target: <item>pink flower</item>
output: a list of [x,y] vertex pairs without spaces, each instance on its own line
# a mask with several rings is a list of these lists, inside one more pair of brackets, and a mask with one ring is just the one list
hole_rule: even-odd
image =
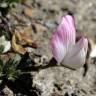
[[57,29],[54,33],[51,40],[51,44],[52,52],[54,57],[58,63],[62,63],[64,66],[74,69],[79,68],[83,65],[84,65],[86,58],[87,51],[88,47],[88,42],[87,38],[81,37],[81,38],[78,42],[74,41],[76,40],[76,30],[75,26],[74,17],[69,15],[67,15],[63,17],[61,22],[57,28]]

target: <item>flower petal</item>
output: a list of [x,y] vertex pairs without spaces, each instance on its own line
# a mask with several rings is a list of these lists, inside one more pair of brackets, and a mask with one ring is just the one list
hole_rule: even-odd
[[56,31],[59,36],[63,42],[65,46],[66,43],[68,46],[72,44],[72,45],[75,44],[75,40],[76,36],[75,38],[76,33],[75,26],[74,17],[70,15],[67,15],[63,17],[61,22]]
[[66,54],[66,47],[65,47],[57,34],[58,33],[54,33],[52,38],[51,43],[52,52],[54,57],[57,61],[58,62],[60,63],[63,59]]
[[4,53],[10,50],[11,46],[11,45],[10,41],[7,41],[4,36],[1,36],[0,39],[0,46],[3,45],[4,47],[3,53]]
[[57,61],[58,62],[60,63],[63,59],[66,54],[66,52],[67,52],[69,47],[75,44],[75,33],[76,35],[75,29],[74,18],[72,16],[68,15],[67,15],[63,17],[61,22],[59,26],[58,25],[57,29],[53,35],[51,42],[52,52],[54,57]]
[[70,49],[65,57],[62,62],[63,65],[70,68],[74,69],[79,68],[83,65],[84,65],[86,58],[87,51],[88,45],[88,40],[84,38],[81,38],[77,44],[71,48]]
[[90,56],[92,58],[96,58],[96,48],[95,48],[91,51]]
[[94,40],[90,39],[89,43],[91,44],[91,49],[90,54],[90,58],[96,58],[96,42],[95,44]]
[[11,45],[10,41],[7,41],[4,43],[5,47],[3,53],[4,53],[10,50],[11,46]]

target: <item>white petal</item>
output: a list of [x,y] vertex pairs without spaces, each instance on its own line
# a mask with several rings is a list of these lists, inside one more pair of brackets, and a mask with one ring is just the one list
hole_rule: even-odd
[[90,53],[90,57],[92,58],[96,58],[96,46],[95,42],[91,39],[90,38],[91,49],[92,49]]
[[4,47],[3,53],[4,53],[10,50],[11,46],[11,45],[10,41],[5,40],[5,37],[3,36],[1,37],[0,38],[0,46],[3,45]]
[[95,48],[91,51],[90,56],[92,58],[96,58],[96,48]]
[[87,44],[86,39],[82,38],[76,45],[69,49],[69,50],[67,54],[63,60],[62,63],[63,65],[70,68],[75,69],[82,67],[84,65],[86,58],[86,54],[85,45],[84,45],[86,42],[86,46],[87,48]]
[[7,41],[3,44],[5,45],[4,48],[3,54],[4,53],[10,50],[11,46],[11,45],[10,41]]

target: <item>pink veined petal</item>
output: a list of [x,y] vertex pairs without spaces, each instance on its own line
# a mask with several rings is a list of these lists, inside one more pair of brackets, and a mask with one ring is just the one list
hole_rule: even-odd
[[57,34],[58,33],[54,33],[51,41],[51,47],[54,58],[56,59],[59,64],[63,59],[66,54],[66,47],[65,47]]
[[59,62],[61,62],[66,54],[70,46],[74,45],[75,43],[75,37],[76,31],[75,33],[76,30],[75,29],[74,18],[72,16],[68,15],[67,15],[63,17],[61,22],[56,31],[55,30],[55,35],[54,33],[51,41],[52,52],[55,59]]
[[64,45],[68,45],[68,46],[72,44],[72,45],[75,44],[75,38],[76,40],[75,34],[76,36],[76,31],[75,26],[74,17],[69,15],[67,15],[63,17],[60,24],[57,29],[56,31],[58,35],[62,41]]
[[87,49],[88,44],[87,46],[88,43],[88,40],[84,38],[81,38],[76,45],[69,49],[69,50],[67,54],[64,59],[63,58],[62,64],[70,68],[75,69],[79,68],[83,65],[84,65],[86,59]]

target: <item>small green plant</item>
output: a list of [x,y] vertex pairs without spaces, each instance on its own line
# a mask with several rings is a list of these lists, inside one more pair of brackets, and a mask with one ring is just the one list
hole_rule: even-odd
[[17,67],[19,63],[20,57],[18,58],[16,58],[20,55],[16,56],[15,55],[14,59],[10,59],[8,62],[4,63],[3,60],[0,59],[0,83],[2,83],[2,81],[6,79],[6,80],[15,81],[21,74],[21,70],[17,68]]
[[7,7],[14,3],[20,3],[22,1],[20,0],[0,0],[0,7],[4,7],[2,8]]
[[23,1],[21,0],[0,0],[0,8],[1,16],[6,17],[7,13],[8,13],[10,8],[17,4],[21,3]]

